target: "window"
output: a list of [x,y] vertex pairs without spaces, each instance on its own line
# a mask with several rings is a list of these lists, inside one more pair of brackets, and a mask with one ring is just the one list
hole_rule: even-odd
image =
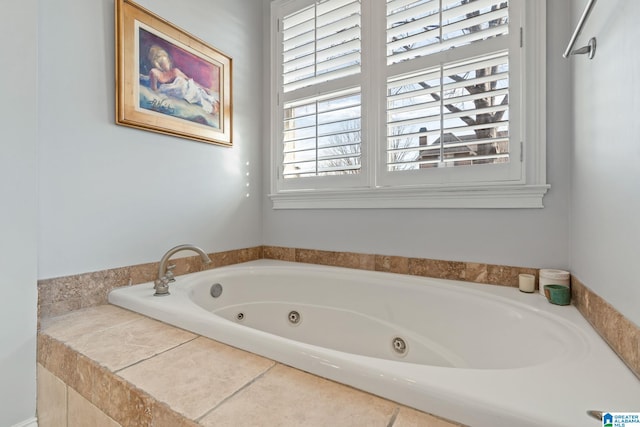
[[272,195],[275,208],[398,207],[542,207],[542,198],[547,190],[545,168],[544,74],[545,70],[545,2],[485,0],[392,0],[371,2],[356,0],[277,0],[272,3],[272,169]]

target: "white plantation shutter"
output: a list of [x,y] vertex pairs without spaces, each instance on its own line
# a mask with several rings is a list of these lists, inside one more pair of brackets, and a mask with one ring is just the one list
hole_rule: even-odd
[[284,156],[282,173],[284,178],[293,178],[354,173],[360,169],[361,126],[360,121],[361,111],[360,87],[340,93],[333,93],[309,99],[285,104],[283,147]]
[[281,161],[281,178],[290,182],[294,178],[307,178],[358,174],[361,168],[361,92],[359,75],[361,71],[361,0],[319,0],[280,19],[282,71],[282,89],[281,98],[282,118],[279,154]]
[[428,153],[439,154],[439,149],[435,147],[429,147],[426,141],[440,134],[441,108],[439,97],[441,97],[440,68],[424,70],[420,72],[391,79],[388,84],[387,109],[387,148],[388,158],[387,163],[389,171],[414,169],[428,162],[426,158]]
[[509,0],[272,0],[272,89],[271,125],[273,178],[271,189],[275,207],[315,208],[332,207],[540,207],[546,189],[545,152],[546,1]]
[[360,0],[325,0],[283,18],[281,23],[283,39],[282,55],[283,59],[283,88],[285,92],[355,74],[360,72],[361,35],[360,28]]
[[387,0],[387,55],[389,65],[409,59],[424,56],[498,36],[508,34],[508,12],[507,1],[487,0]]
[[[508,163],[510,159],[509,146],[509,52],[507,43],[509,12],[507,1],[485,0],[387,0],[387,63],[391,70],[402,66],[403,74],[395,75],[391,72],[387,80],[387,124],[386,171],[391,172],[470,165]],[[471,49],[475,57],[469,58],[466,53]]]
[[390,79],[387,86],[387,170],[394,171],[434,167],[505,162],[509,160],[508,93],[508,56],[506,51],[494,55],[460,63],[444,64],[438,67]]

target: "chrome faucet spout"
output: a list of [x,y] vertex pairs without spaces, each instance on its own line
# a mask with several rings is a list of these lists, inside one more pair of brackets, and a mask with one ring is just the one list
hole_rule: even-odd
[[154,295],[160,296],[169,294],[169,282],[173,278],[173,274],[168,270],[167,263],[171,256],[178,252],[186,250],[194,251],[199,254],[203,263],[207,264],[211,263],[211,260],[205,252],[200,248],[194,245],[188,244],[182,244],[168,250],[163,256],[159,263],[158,273],[158,277],[154,282],[154,288],[156,291]]

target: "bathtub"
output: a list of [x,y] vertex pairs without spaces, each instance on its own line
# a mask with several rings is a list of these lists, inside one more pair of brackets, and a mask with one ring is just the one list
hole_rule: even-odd
[[595,332],[573,306],[553,306],[538,294],[523,294],[515,288],[269,260],[260,260],[181,276],[170,287],[170,296],[154,297],[152,283],[119,288],[109,294],[111,303],[225,343],[433,414],[475,427],[600,426],[600,422],[586,415],[587,410],[618,412],[640,411],[640,382]]

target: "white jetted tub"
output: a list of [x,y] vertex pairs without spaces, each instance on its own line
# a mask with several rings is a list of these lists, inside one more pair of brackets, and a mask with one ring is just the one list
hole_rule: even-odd
[[153,283],[149,283],[116,289],[108,295],[111,303],[245,350],[256,353],[283,363],[473,427],[600,426],[600,422],[588,416],[587,411],[640,412],[640,382],[572,306],[553,306],[538,294],[524,294],[513,288],[454,281],[269,260],[261,260],[180,276],[170,286],[170,296],[154,297]]

